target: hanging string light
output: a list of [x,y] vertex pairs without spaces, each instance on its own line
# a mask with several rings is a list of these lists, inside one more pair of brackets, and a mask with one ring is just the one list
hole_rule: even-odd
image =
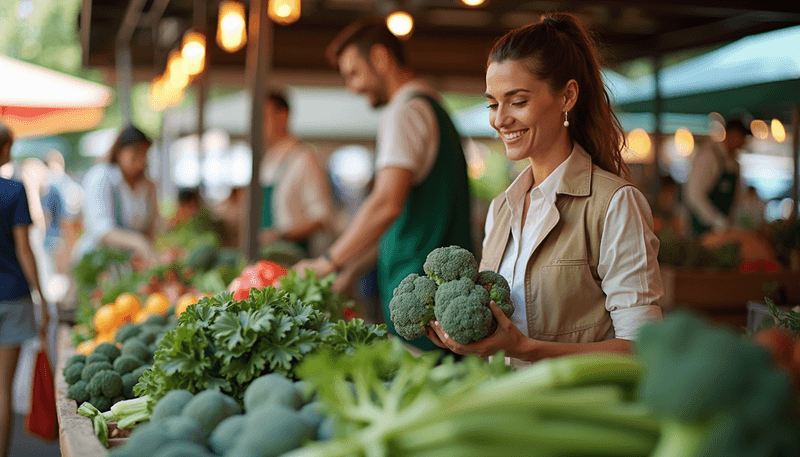
[[301,14],[301,0],[269,0],[268,13],[270,19],[279,24],[286,25],[290,24],[298,20]]
[[242,48],[246,42],[246,28],[245,11],[244,6],[241,2],[233,0],[225,0],[220,4],[219,13],[219,20],[216,41],[222,49],[228,52],[234,52]]
[[400,38],[408,38],[413,31],[414,23],[412,16],[404,11],[396,11],[388,16],[386,20],[387,28],[396,36]]
[[190,32],[184,35],[182,44],[181,53],[186,63],[187,72],[189,76],[193,76],[202,72],[205,63],[206,47],[206,40],[204,35],[198,32]]

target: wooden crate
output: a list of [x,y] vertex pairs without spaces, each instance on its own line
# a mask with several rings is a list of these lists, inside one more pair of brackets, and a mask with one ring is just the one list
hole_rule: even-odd
[[66,398],[68,385],[63,376],[63,369],[71,356],[75,355],[75,351],[70,342],[68,325],[60,325],[58,333],[58,351],[55,380],[56,386],[56,408],[60,432],[59,439],[61,453],[62,457],[108,457],[108,451],[96,437],[91,419],[78,415],[76,401]]
[[681,308],[693,309],[715,321],[729,325],[741,330],[747,326],[747,303],[751,301],[763,301],[771,284],[776,282],[785,288],[787,299],[791,302],[800,302],[800,273],[787,271],[770,273],[764,272],[743,273],[736,271],[724,271],[681,269],[662,267],[661,272],[665,295],[662,305],[665,311]]

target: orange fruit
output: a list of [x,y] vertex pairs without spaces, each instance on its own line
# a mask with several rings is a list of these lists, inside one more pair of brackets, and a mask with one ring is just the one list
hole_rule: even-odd
[[96,310],[93,320],[95,329],[98,334],[111,332],[118,327],[117,322],[118,318],[116,309],[113,304],[109,304],[102,306]]
[[125,321],[129,322],[142,308],[140,301],[135,295],[128,293],[124,293],[118,296],[114,304],[117,310],[118,318]]
[[199,297],[192,294],[186,294],[181,296],[176,305],[175,311],[175,315],[179,317],[187,308],[190,305],[195,304],[199,301]]
[[170,301],[164,294],[160,293],[154,293],[149,296],[145,304],[144,310],[151,314],[166,314],[169,309],[170,305]]
[[134,317],[133,322],[138,324],[142,323],[148,319],[151,315],[148,311],[140,310]]
[[95,348],[98,344],[98,342],[94,340],[86,340],[78,345],[76,349],[76,353],[88,356],[93,352]]
[[103,333],[98,334],[98,335],[95,339],[96,343],[98,344],[106,342],[112,342],[114,339],[114,333],[112,330],[111,332]]

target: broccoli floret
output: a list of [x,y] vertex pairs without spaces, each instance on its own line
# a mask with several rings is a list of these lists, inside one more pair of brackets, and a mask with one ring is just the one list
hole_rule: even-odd
[[489,293],[486,289],[467,278],[448,282],[439,286],[435,299],[435,315],[442,328],[452,339],[461,344],[465,344],[482,339],[487,335],[492,326],[493,316],[489,307]]
[[121,354],[133,356],[141,360],[145,361],[150,359],[151,357],[150,351],[144,343],[138,339],[132,338],[125,342],[122,347]]
[[644,375],[639,385],[640,400],[664,419],[660,441],[651,457],[677,456],[736,457],[742,456],[763,457],[800,455],[800,423],[796,415],[796,401],[789,376],[772,364],[768,351],[745,340],[728,330],[711,326],[698,317],[686,312],[676,312],[666,318],[663,323],[649,324],[641,329],[634,347],[642,363]]
[[166,418],[180,415],[186,405],[193,399],[194,395],[189,391],[181,389],[176,389],[170,391],[155,404],[150,418],[151,422],[158,421]]
[[112,364],[108,362],[97,362],[85,365],[81,373],[81,379],[85,381],[89,382],[95,374],[101,371],[106,370],[113,370]]
[[156,341],[158,333],[148,328],[139,334],[137,338],[148,346],[152,344]]
[[264,404],[273,403],[281,404],[296,410],[302,406],[302,397],[299,391],[295,387],[293,382],[285,376],[276,373],[272,373],[260,377],[253,380],[246,390],[244,396],[244,402],[245,410],[249,413],[254,411]]
[[123,343],[129,339],[135,337],[140,334],[140,329],[138,325],[129,323],[123,326],[116,331],[115,336],[115,340],[120,343]]
[[136,357],[129,355],[122,355],[114,361],[113,366],[116,371],[121,374],[125,374],[131,372],[145,363]]
[[122,396],[126,399],[132,399],[136,397],[133,391],[133,387],[138,383],[140,376],[137,376],[132,372],[124,374],[121,378],[122,380]]
[[214,430],[208,440],[208,444],[216,454],[223,455],[229,450],[233,448],[239,440],[245,426],[247,416],[243,415],[235,415],[227,418],[220,423]]
[[[120,374],[113,370],[102,370],[95,374],[92,377],[88,384],[88,391],[91,397],[102,396],[110,399],[120,394],[122,387],[122,379]],[[101,411],[107,411],[102,409],[101,409]]]
[[277,456],[300,447],[304,441],[312,436],[313,430],[305,424],[298,412],[283,405],[273,403],[264,405],[256,411],[248,414],[244,429],[234,448],[230,450],[230,455],[244,455],[256,457],[268,457]]
[[67,362],[67,363],[65,367],[68,367],[76,363],[86,363],[86,355],[81,354],[77,354],[70,357],[70,358]]
[[120,349],[113,343],[109,342],[105,342],[100,344],[94,349],[93,354],[98,353],[106,355],[109,359],[110,362],[117,358],[120,354]]
[[78,405],[89,400],[90,397],[87,389],[88,385],[88,382],[83,380],[79,380],[68,387],[67,394],[67,398],[72,399],[76,401]]
[[[476,282],[485,288],[490,293],[490,300],[494,300],[505,316],[510,318],[513,314],[515,309],[511,300],[510,291],[510,287],[506,279],[498,273],[488,270],[484,270],[478,274]],[[497,321],[493,318],[492,324],[487,335],[493,334],[497,326]]]
[[81,379],[81,375],[82,371],[85,366],[84,362],[78,362],[68,365],[64,368],[63,373],[66,382],[71,385],[75,383]]
[[434,300],[437,288],[436,282],[427,277],[414,274],[410,274],[400,282],[393,292],[393,297],[390,302],[390,317],[398,334],[408,340],[412,340],[425,335],[425,328],[433,317]]
[[475,258],[471,252],[459,246],[438,247],[429,253],[423,266],[425,273],[439,285],[449,281],[457,280],[463,278],[467,278],[474,282],[478,273],[478,264]]
[[104,354],[95,352],[87,356],[85,364],[89,364],[97,362],[106,362],[110,363],[112,362],[110,358]]
[[90,396],[89,401],[95,408],[101,412],[105,412],[110,410],[113,403],[111,399],[107,397],[101,396]]
[[155,314],[146,319],[142,326],[165,326],[168,322],[168,318],[159,314]]
[[227,395],[215,390],[206,390],[196,394],[185,406],[181,414],[182,416],[196,419],[199,422],[205,437],[210,436],[216,426],[226,418],[238,413],[226,399]]

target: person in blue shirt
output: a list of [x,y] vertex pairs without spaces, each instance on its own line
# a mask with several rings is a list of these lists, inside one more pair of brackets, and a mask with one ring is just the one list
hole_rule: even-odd
[[[46,344],[45,332],[49,321],[46,304],[39,293],[38,270],[28,237],[29,228],[32,223],[25,189],[20,182],[0,178],[0,457],[5,457],[8,451],[12,421],[12,384],[22,343],[37,335],[36,323],[31,295],[38,293],[42,319],[39,332],[43,348]],[[14,138],[11,129],[0,121],[0,167],[10,161],[11,149]]]

